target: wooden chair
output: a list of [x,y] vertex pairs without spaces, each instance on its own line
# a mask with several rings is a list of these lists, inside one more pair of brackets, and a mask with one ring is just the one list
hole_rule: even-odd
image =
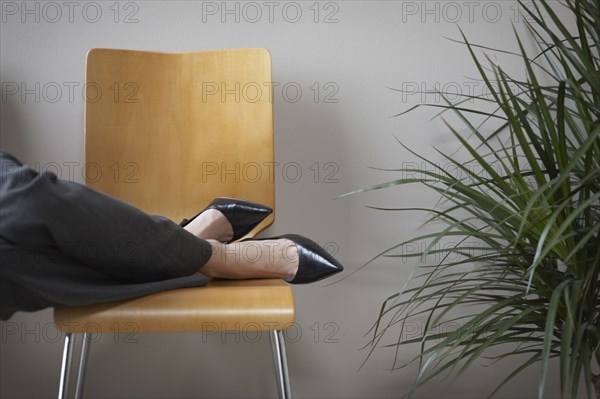
[[[270,54],[264,49],[247,49],[186,53],[164,53],[102,49],[93,49],[88,53],[86,79],[85,134],[86,185],[121,199],[149,213],[164,215],[175,221],[194,215],[215,197],[224,196],[243,198],[274,207],[273,154],[273,131]],[[279,395],[284,399],[290,395],[285,349],[282,331],[294,321],[294,305],[291,290],[282,280],[211,281],[206,287],[177,289],[135,299],[81,307],[55,309],[54,318],[60,329],[66,333],[58,397],[66,397],[69,384],[70,366],[74,352],[74,334],[83,334],[74,397],[81,397],[90,342],[89,325],[94,326],[93,333],[131,332],[132,324],[138,332],[214,331],[216,325],[222,330],[251,330],[270,331]],[[253,230],[252,235],[270,225],[274,218],[274,213]]]

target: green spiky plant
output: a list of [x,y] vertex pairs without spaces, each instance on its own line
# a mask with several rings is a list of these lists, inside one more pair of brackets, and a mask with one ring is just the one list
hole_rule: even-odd
[[[559,357],[561,392],[562,397],[575,397],[582,383],[588,397],[600,397],[600,376],[593,373],[600,360],[600,70],[600,0],[565,0],[559,3],[542,1],[523,6],[529,33],[539,48],[531,55],[526,51],[520,36],[515,32],[520,51],[514,54],[521,58],[526,69],[526,79],[514,79],[498,65],[481,61],[476,54],[480,49],[495,50],[470,43],[463,33],[463,41],[491,95],[465,98],[440,106],[458,117],[468,133],[463,133],[446,123],[470,159],[466,163],[455,156],[439,152],[442,158],[462,173],[460,177],[429,166],[418,178],[401,178],[354,192],[369,191],[407,184],[421,184],[443,198],[433,209],[392,209],[406,211],[424,210],[431,214],[428,225],[441,227],[433,234],[424,234],[390,248],[379,256],[398,256],[397,251],[409,244],[428,242],[426,248],[417,255],[413,284],[385,300],[372,331],[371,348],[421,343],[420,354],[407,363],[418,362],[419,372],[411,392],[442,373],[457,378],[475,361],[483,357],[501,360],[515,355],[519,366],[507,375],[492,394],[515,376],[533,364],[540,364],[539,397],[543,397],[550,358]],[[409,321],[425,317],[425,325],[419,338],[400,340]],[[566,6],[578,30],[573,34],[557,15],[556,6]],[[449,319],[463,327],[447,331],[443,326]],[[428,264],[422,260],[432,254],[442,261]],[[392,345],[384,345],[382,339],[394,334]],[[456,243],[450,247],[438,245],[448,239]],[[400,174],[415,170],[397,169]],[[473,120],[484,117],[483,124]],[[400,367],[396,357],[393,368]],[[413,153],[425,162],[434,163]],[[492,103],[494,111],[486,111]],[[485,128],[494,120],[493,128]]]

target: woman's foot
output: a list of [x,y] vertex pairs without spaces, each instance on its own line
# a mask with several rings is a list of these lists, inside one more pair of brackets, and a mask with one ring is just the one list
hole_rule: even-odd
[[213,277],[237,279],[260,278],[280,278],[292,284],[300,284],[311,283],[326,278],[343,270],[342,265],[325,250],[313,241],[305,237],[293,234],[290,234],[272,238],[247,240],[228,245],[212,240],[208,240],[212,248],[212,255],[206,264],[200,269],[200,273]]
[[298,270],[299,260],[297,248],[294,242],[288,239],[268,239],[266,240],[251,240],[227,244],[222,243],[215,240],[208,240],[212,248],[212,254],[208,262],[201,267],[199,271],[209,277],[216,278],[241,279],[262,278],[278,278],[292,282]]
[[183,227],[184,229],[198,237],[205,240],[212,239],[221,242],[229,242],[233,237],[233,227],[224,214],[215,209],[207,209],[201,213]]
[[204,239],[215,239],[221,242],[228,242],[237,240],[242,238],[249,233],[274,211],[268,206],[236,198],[222,197],[214,199],[207,207],[190,220],[185,219],[179,224],[197,236]]

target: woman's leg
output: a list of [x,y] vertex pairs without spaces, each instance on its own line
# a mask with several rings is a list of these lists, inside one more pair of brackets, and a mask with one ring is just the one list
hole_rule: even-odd
[[0,238],[0,319],[5,320],[9,318],[17,311],[35,311],[51,307],[71,307],[134,298],[166,290],[206,285],[208,278],[198,273],[166,280],[137,283],[130,283],[89,267],[76,259],[66,256],[55,247],[32,246],[18,245]]
[[249,241],[225,245],[215,240],[207,241],[203,239],[211,235],[222,237],[232,233],[231,227],[219,211],[207,212],[207,217],[198,218],[183,228],[164,217],[147,215],[136,208],[114,198],[76,183],[57,179],[55,175],[48,172],[39,174],[9,154],[0,152],[0,236],[22,247],[44,247],[57,248],[65,255],[99,272],[131,282],[150,282],[190,275],[198,271],[208,276],[228,278],[292,278],[298,266],[296,247],[290,240]]
[[193,274],[211,257],[212,248],[208,242],[183,229],[175,223],[163,217],[149,215],[119,200],[76,183],[57,179],[53,173],[47,172],[39,174],[9,154],[0,151],[0,237],[22,247],[41,247],[56,248],[67,256],[99,272],[131,282],[145,282],[169,279]]

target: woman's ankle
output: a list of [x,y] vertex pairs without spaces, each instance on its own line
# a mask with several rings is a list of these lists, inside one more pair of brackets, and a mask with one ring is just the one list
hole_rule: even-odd
[[233,228],[227,219],[220,211],[213,209],[207,209],[184,227],[185,229],[199,238],[207,240],[212,239],[222,242],[227,242],[233,238]]
[[252,240],[228,244],[224,244],[214,240],[207,240],[212,248],[212,255],[205,265],[199,271],[209,277],[214,277],[238,279],[257,278],[279,278],[289,281],[293,279],[298,269],[298,255],[296,246],[291,240],[281,239],[277,240]]

